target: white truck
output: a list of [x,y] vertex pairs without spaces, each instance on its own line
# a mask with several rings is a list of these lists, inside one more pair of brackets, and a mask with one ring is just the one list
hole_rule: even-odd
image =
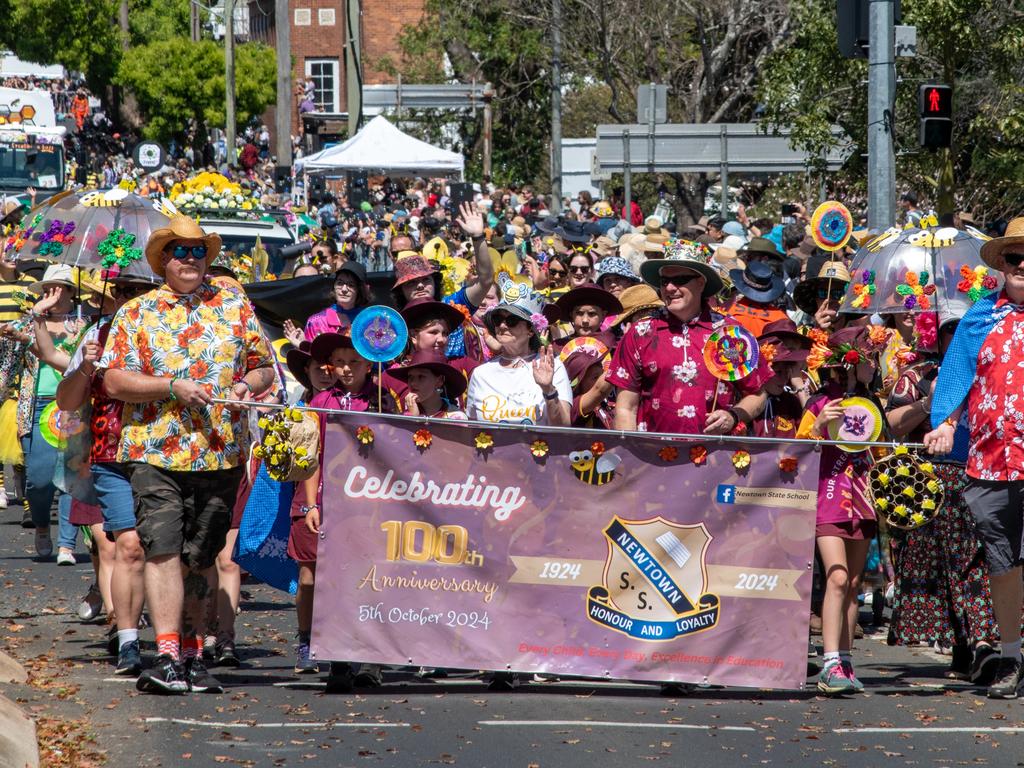
[[0,194],[7,198],[22,197],[29,186],[37,190],[37,203],[65,188],[67,173],[64,150],[65,127],[57,125],[53,102],[48,92],[40,90],[28,90],[0,87]]

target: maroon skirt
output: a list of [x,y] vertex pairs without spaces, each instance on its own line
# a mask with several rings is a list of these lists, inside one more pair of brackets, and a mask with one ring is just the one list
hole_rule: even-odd
[[853,520],[834,523],[820,523],[816,525],[816,537],[836,537],[848,540],[870,540],[875,537],[877,530],[877,520],[854,519]]
[[100,506],[87,504],[76,499],[72,499],[69,515],[69,520],[72,525],[79,526],[90,526],[104,523],[101,507]]

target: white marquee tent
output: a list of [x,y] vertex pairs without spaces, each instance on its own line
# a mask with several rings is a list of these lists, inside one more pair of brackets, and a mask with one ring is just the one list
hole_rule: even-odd
[[409,176],[442,176],[463,179],[464,159],[461,154],[442,149],[403,133],[383,116],[376,116],[355,135],[342,143],[296,161],[296,172],[314,174],[365,170],[369,172]]

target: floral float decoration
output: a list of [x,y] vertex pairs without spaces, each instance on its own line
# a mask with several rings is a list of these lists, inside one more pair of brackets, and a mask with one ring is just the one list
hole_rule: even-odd
[[142,257],[142,249],[133,246],[137,237],[119,228],[111,231],[107,236],[97,247],[97,252],[101,257],[101,265],[106,269],[105,278],[115,277],[120,273],[121,269],[125,268]]
[[298,408],[290,407],[259,419],[258,424],[263,433],[261,441],[254,449],[254,455],[262,459],[271,479],[280,482],[297,482],[310,478],[319,466],[319,422],[315,414],[305,412]]
[[234,213],[241,212],[248,213],[262,211],[263,207],[257,197],[239,184],[216,172],[202,172],[173,186],[170,193],[171,202],[183,213],[191,215],[207,210],[216,209]]
[[934,284],[928,284],[929,274],[926,270],[919,272],[908,271],[904,283],[896,287],[896,293],[903,298],[903,306],[909,310],[914,309],[927,310],[931,308],[931,301],[929,297],[935,293],[936,289]]
[[40,237],[40,245],[37,252],[40,256],[57,259],[62,255],[65,248],[74,241],[73,233],[76,225],[74,221],[64,222],[56,219],[50,222],[49,229]]
[[994,289],[999,285],[996,278],[988,273],[988,267],[980,264],[972,269],[969,265],[964,264],[960,268],[961,279],[956,287],[959,292],[967,294],[968,299],[973,303],[978,301],[985,293]]
[[416,447],[422,451],[428,449],[432,443],[432,434],[428,429],[422,428],[413,433],[412,438]]
[[861,279],[860,283],[854,284],[853,289],[854,298],[851,302],[851,306],[858,309],[866,309],[870,307],[872,299],[871,297],[875,295],[877,289],[875,283],[876,273],[872,270],[863,270],[860,275]]

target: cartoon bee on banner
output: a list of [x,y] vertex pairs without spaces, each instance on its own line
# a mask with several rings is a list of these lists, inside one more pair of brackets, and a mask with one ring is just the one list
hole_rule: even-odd
[[587,450],[570,452],[568,456],[571,468],[576,477],[585,483],[599,486],[610,482],[614,477],[616,470],[621,463],[621,458],[614,454],[589,449]]

